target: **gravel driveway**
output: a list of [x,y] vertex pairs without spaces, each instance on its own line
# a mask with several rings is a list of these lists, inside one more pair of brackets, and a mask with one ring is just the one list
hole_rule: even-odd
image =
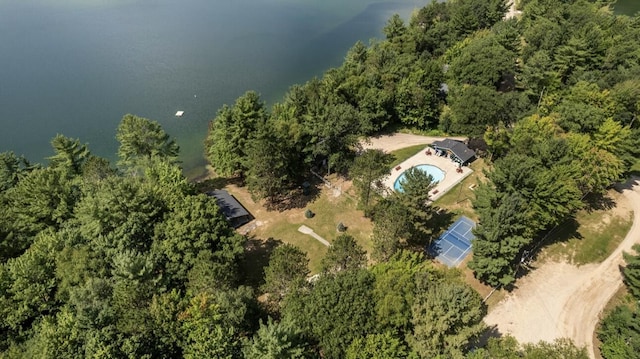
[[640,243],[640,178],[635,177],[618,187],[634,212],[632,227],[617,249],[602,263],[585,265],[579,267],[566,263],[547,262],[518,282],[518,288],[501,301],[484,319],[489,326],[495,326],[503,334],[509,333],[521,342],[535,343],[541,340],[552,341],[557,338],[571,338],[577,346],[586,346],[591,358],[595,358],[593,343],[593,335],[601,313],[608,302],[623,284],[619,267],[625,264],[621,252],[630,251],[633,244]]

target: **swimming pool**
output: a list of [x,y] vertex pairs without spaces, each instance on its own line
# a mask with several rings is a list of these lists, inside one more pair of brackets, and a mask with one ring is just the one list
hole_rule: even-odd
[[[433,183],[437,183],[443,180],[446,174],[439,168],[435,166],[425,164],[423,165],[414,166],[414,167],[426,173],[431,175],[433,178]],[[396,180],[394,183],[394,188],[396,191],[403,192],[402,184],[405,180],[406,169]]]

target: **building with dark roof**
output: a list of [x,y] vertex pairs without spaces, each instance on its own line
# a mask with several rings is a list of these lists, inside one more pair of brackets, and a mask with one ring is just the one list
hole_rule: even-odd
[[474,151],[470,149],[462,142],[450,139],[445,139],[441,141],[434,141],[432,145],[433,148],[443,154],[449,155],[450,158],[462,165],[465,165],[474,159],[476,155]]
[[235,228],[237,228],[251,221],[253,217],[236,198],[224,190],[216,190],[207,192],[207,195],[215,198],[218,206],[220,207],[228,222]]

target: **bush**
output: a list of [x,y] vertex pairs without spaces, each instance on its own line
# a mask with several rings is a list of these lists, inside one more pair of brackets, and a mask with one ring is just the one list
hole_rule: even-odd
[[348,229],[347,228],[341,221],[337,226],[337,231],[340,232],[344,232]]
[[310,209],[307,209],[305,212],[305,217],[309,219],[314,217],[315,216],[315,212],[314,214]]

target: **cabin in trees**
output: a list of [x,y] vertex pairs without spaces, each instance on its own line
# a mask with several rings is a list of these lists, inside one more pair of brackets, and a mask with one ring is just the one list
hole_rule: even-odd
[[247,223],[253,219],[253,217],[236,198],[224,190],[216,190],[207,192],[207,195],[215,198],[218,206],[220,207],[228,222],[235,228],[237,228]]
[[445,139],[441,141],[437,141],[433,142],[432,146],[435,150],[437,155],[448,156],[454,161],[461,165],[466,165],[474,159],[476,155],[475,151],[468,148],[463,142],[450,139]]

